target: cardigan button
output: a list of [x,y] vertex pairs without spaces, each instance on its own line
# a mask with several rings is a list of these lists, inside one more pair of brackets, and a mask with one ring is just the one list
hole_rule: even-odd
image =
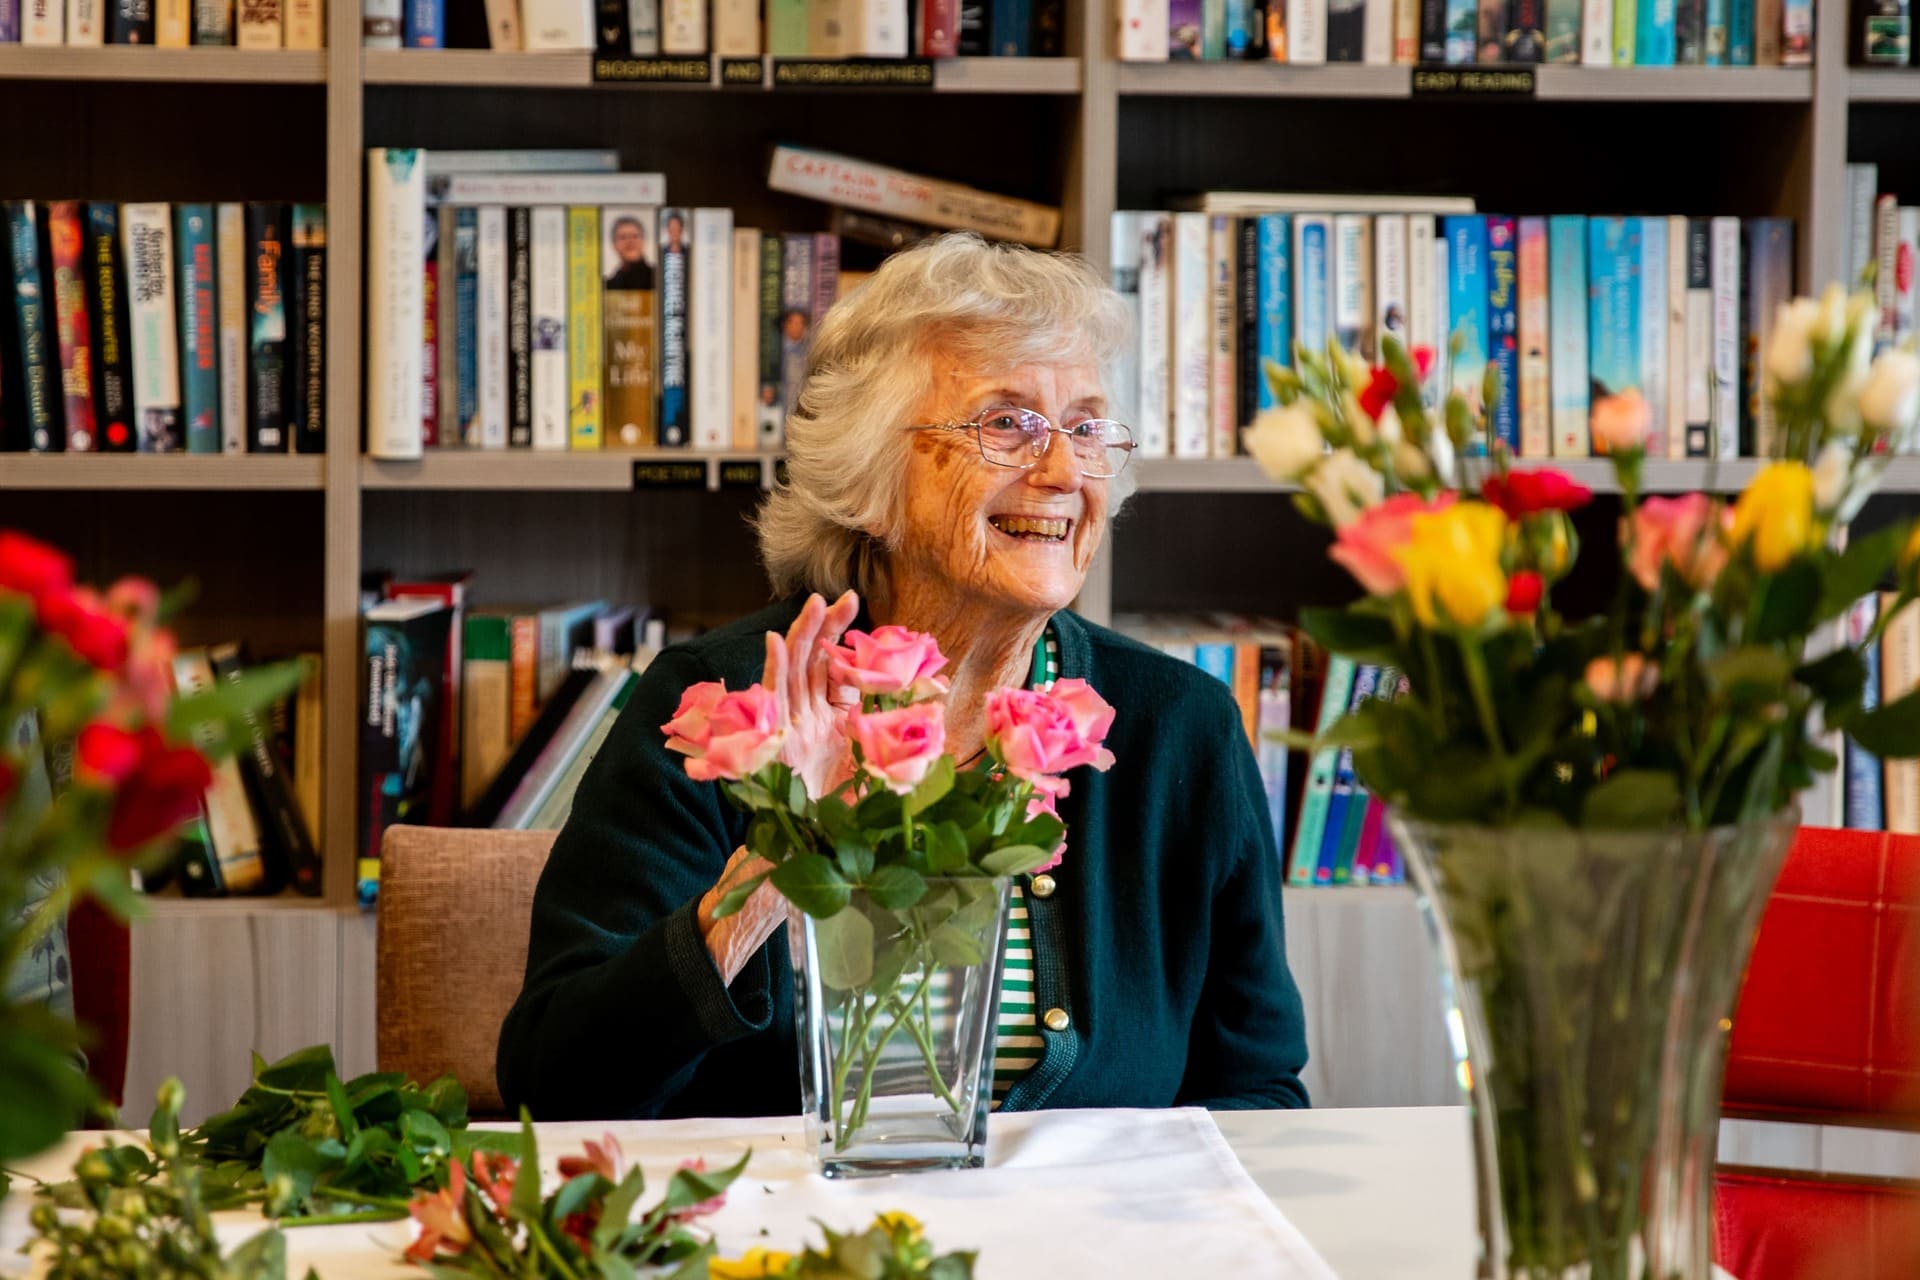
[[1042,873],[1033,877],[1031,884],[1031,891],[1035,897],[1043,899],[1051,897],[1055,890],[1056,884],[1054,878],[1047,874]]
[[1072,1023],[1069,1014],[1063,1009],[1056,1007],[1046,1011],[1043,1019],[1045,1026],[1050,1030],[1056,1032],[1065,1032]]

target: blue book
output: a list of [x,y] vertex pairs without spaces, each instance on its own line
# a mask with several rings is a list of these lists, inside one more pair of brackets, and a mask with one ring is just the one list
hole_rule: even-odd
[[1549,218],[1549,329],[1552,449],[1554,457],[1581,457],[1590,454],[1588,357],[1587,229],[1584,215],[1557,215]]
[[439,49],[446,46],[445,23],[445,5],[442,0],[404,0],[402,33],[404,48]]
[[1486,219],[1487,234],[1488,316],[1488,352],[1498,377],[1498,390],[1492,413],[1494,437],[1506,444],[1511,457],[1519,457],[1520,448],[1517,295],[1517,232],[1515,218],[1490,214]]
[[[1476,411],[1481,407],[1483,383],[1489,356],[1489,284],[1486,219],[1480,215],[1451,215],[1444,217],[1444,232],[1448,247],[1450,333],[1448,339],[1448,351],[1456,341],[1461,344],[1458,356],[1453,359],[1453,388],[1463,394]],[[1484,438],[1477,437],[1469,443],[1468,453],[1483,456],[1487,447]]]
[[461,206],[454,211],[454,313],[455,389],[440,388],[439,395],[453,395],[458,426],[458,439],[442,439],[442,445],[480,445],[478,384],[477,292],[478,210],[471,206]]
[[1310,351],[1324,352],[1331,332],[1330,302],[1331,296],[1331,219],[1323,215],[1302,215],[1295,220],[1295,316],[1296,342]]
[[1669,277],[1669,222],[1665,217],[1645,217],[1632,220],[1640,254],[1634,275],[1638,294],[1639,380],[1650,416],[1647,446],[1652,456],[1666,456],[1669,451],[1668,420],[1669,378],[1682,375],[1669,371],[1671,315],[1668,303]]
[[1723,66],[1729,64],[1730,0],[1704,0],[1704,66]]
[[1444,5],[1445,32],[1443,45],[1445,64],[1450,65],[1470,65],[1476,63],[1479,16],[1477,0],[1436,0]]
[[185,424],[186,453],[211,454],[223,451],[218,416],[219,384],[217,293],[212,205],[203,203],[176,205],[176,301],[179,319],[182,415]]
[[1755,32],[1755,0],[1727,0],[1728,10],[1728,25],[1727,62],[1734,66],[1752,66],[1754,62]]
[[[1257,342],[1260,359],[1291,368],[1292,336],[1291,222],[1285,214],[1266,214],[1257,219],[1259,261]],[[1264,410],[1277,407],[1278,403],[1263,371],[1258,380],[1258,408]]]
[[1234,645],[1230,642],[1196,642],[1193,661],[1199,669],[1217,678],[1231,690],[1233,686]]
[[[1884,828],[1884,773],[1879,757],[1863,749],[1851,735],[1845,737],[1842,767],[1844,771],[1844,823],[1850,829],[1879,830]],[[1880,600],[1878,594],[1870,593],[1857,600],[1843,617],[1846,644],[1861,647],[1867,676],[1861,698],[1862,709],[1870,711],[1878,706],[1881,680],[1880,643],[1862,644],[1877,622]]]
[[1589,289],[1589,370],[1591,394],[1596,398],[1640,387],[1639,321],[1637,219],[1613,217],[1589,219],[1588,271]]
[[992,53],[997,56],[1028,56],[1031,51],[1031,9],[1028,0],[990,0],[988,30],[990,34]]
[[[1327,810],[1319,848],[1314,883],[1324,885],[1333,883],[1334,873],[1346,840],[1349,810],[1357,803],[1365,804],[1365,792],[1359,787],[1353,767],[1351,748],[1341,748],[1336,760]],[[1374,694],[1382,671],[1377,665],[1363,664],[1356,668],[1348,709],[1351,714]]]
[[27,444],[33,452],[59,452],[65,447],[64,410],[60,387],[60,367],[55,338],[56,326],[49,309],[51,264],[43,273],[38,246],[40,242],[38,208],[32,201],[18,200],[5,204],[18,346],[18,374],[26,389],[17,402],[25,412]]
[[1249,56],[1252,45],[1253,21],[1254,21],[1252,0],[1225,0],[1225,26],[1224,57],[1231,59],[1241,59]]
[[1676,65],[1677,36],[1675,0],[1639,0],[1635,32],[1635,66],[1662,67]]

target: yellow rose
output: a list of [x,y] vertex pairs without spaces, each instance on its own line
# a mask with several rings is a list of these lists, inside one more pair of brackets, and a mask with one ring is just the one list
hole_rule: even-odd
[[1504,514],[1488,503],[1461,502],[1435,513],[1413,516],[1411,537],[1392,553],[1405,573],[1406,587],[1416,615],[1422,626],[1439,627],[1444,619],[1463,627],[1477,626],[1505,603],[1509,587],[1499,559],[1508,526]]
[[1730,540],[1735,548],[1751,544],[1754,565],[1762,572],[1773,573],[1783,569],[1791,560],[1817,542],[1819,534],[1814,517],[1815,477],[1807,465],[1798,461],[1772,462],[1758,473],[1736,502]]
[[786,1274],[792,1262],[792,1254],[754,1247],[738,1260],[710,1259],[708,1263],[708,1280],[764,1280],[768,1277],[780,1277]]
[[918,1243],[923,1237],[923,1225],[910,1215],[900,1211],[885,1211],[876,1215],[876,1224],[881,1226],[891,1235],[896,1236],[904,1234],[908,1243]]

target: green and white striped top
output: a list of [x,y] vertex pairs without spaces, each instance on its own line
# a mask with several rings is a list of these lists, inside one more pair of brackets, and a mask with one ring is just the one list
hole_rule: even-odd
[[[1022,883],[1017,878],[1013,884],[995,1046],[991,1106],[996,1110],[1015,1081],[1037,1064],[1045,1043],[1040,1035],[1035,1005],[1034,954],[1027,900]],[[1057,679],[1060,665],[1058,641],[1050,624],[1037,653],[1029,687],[1042,687]]]

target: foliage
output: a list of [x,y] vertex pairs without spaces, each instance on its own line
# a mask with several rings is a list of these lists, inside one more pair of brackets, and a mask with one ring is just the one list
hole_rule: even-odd
[[822,1251],[809,1247],[797,1255],[755,1248],[736,1260],[714,1260],[707,1265],[709,1280],[958,1280],[971,1280],[976,1253],[969,1251],[938,1255],[917,1220],[901,1212],[882,1212],[864,1232],[840,1234],[822,1226],[825,1247]]

